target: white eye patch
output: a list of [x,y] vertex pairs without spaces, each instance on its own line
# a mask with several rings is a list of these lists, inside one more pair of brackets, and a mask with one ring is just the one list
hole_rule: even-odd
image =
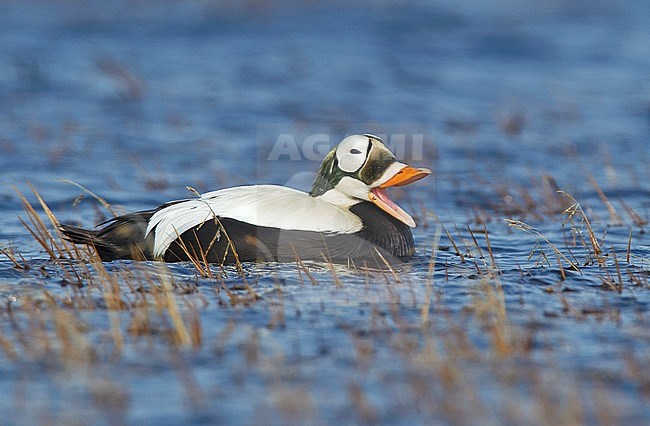
[[342,140],[336,150],[336,155],[338,162],[338,167],[345,172],[351,173],[359,170],[363,165],[365,163],[370,141],[367,136],[357,135],[352,135]]

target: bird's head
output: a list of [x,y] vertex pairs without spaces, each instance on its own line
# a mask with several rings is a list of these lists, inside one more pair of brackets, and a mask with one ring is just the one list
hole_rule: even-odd
[[348,136],[326,156],[310,191],[310,195],[343,207],[349,207],[362,201],[370,201],[387,213],[411,227],[416,227],[413,218],[389,198],[386,188],[405,185],[426,177],[431,171],[425,168],[415,168],[398,161],[390,150],[386,148],[381,139],[373,135],[366,134]]

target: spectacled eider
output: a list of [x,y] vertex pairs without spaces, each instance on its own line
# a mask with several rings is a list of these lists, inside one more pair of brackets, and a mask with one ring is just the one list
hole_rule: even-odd
[[119,259],[158,260],[169,262],[196,260],[223,264],[248,261],[293,261],[297,259],[361,264],[365,262],[374,266],[411,257],[415,251],[411,228],[416,226],[413,218],[389,198],[385,188],[408,184],[429,175],[430,169],[415,168],[399,162],[378,137],[368,134],[348,136],[326,156],[309,193],[277,185],[238,186],[205,193],[197,198],[169,202],[154,209],[119,216],[101,224],[103,228],[90,230],[62,224],[60,229],[70,242],[93,246],[103,261]]

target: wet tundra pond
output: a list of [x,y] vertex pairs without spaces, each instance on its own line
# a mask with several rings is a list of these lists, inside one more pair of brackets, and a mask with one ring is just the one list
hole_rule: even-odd
[[[533,423],[648,423],[650,391],[650,242],[648,237],[650,96],[650,8],[640,2],[501,3],[467,2],[300,5],[292,3],[225,5],[199,2],[123,3],[11,2],[0,6],[0,370],[1,424],[358,423]],[[246,264],[227,267],[128,261],[103,263],[61,241],[50,220],[92,226],[111,216],[191,196],[188,186],[200,191],[252,183],[275,183],[307,190],[324,154],[346,134],[379,133],[405,161],[434,170],[426,180],[391,191],[391,196],[416,218],[416,257],[393,271],[368,271],[323,263]]]

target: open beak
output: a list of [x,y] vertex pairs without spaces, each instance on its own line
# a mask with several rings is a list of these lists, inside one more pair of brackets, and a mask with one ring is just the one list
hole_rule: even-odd
[[385,182],[378,186],[371,189],[368,195],[370,201],[387,213],[396,218],[410,227],[415,227],[416,225],[412,217],[391,200],[385,188],[396,186],[401,186],[409,184],[425,177],[431,173],[430,169],[422,168],[416,168],[406,165]]

